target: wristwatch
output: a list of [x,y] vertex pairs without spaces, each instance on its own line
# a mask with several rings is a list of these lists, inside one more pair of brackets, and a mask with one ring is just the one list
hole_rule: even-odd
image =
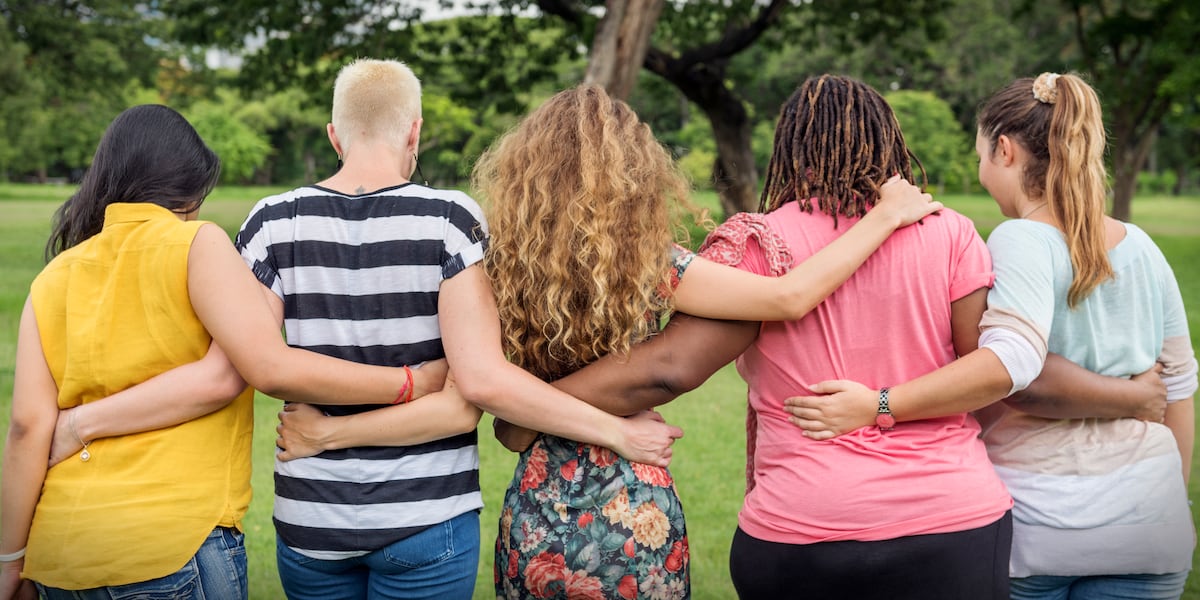
[[885,387],[879,390],[878,408],[875,423],[880,430],[886,431],[893,430],[896,423],[896,421],[890,409],[888,401],[889,388]]

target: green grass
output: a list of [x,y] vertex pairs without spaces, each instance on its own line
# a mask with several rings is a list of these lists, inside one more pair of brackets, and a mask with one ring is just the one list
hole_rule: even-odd
[[[727,566],[728,550],[743,492],[745,385],[730,366],[725,368],[698,390],[662,408],[668,420],[685,428],[686,436],[679,441],[672,468],[686,512],[691,542],[694,597],[700,600],[734,597]],[[29,283],[42,267],[41,251],[48,233],[50,215],[72,190],[65,186],[0,185],[0,427],[7,432],[11,395],[16,327]],[[1200,348],[1200,198],[1155,198],[1139,198],[1134,204],[1134,220],[1154,237],[1174,268],[1184,294],[1194,347]],[[254,500],[246,520],[252,600],[282,598],[274,562],[273,528],[271,523],[272,449],[278,401],[260,395],[256,400],[256,424],[254,456]],[[500,502],[516,459],[491,438],[488,416],[480,425],[481,482],[486,505],[482,517],[482,546],[475,598],[492,597],[492,557]],[[233,234],[255,200],[278,189],[222,187],[215,191],[202,210],[202,218],[213,220]],[[947,196],[940,199],[973,219],[985,235],[1003,218],[986,196]],[[1190,579],[1185,598],[1200,598],[1200,575]],[[1200,497],[1200,465],[1193,469],[1191,497]],[[715,195],[699,192],[697,203],[715,209]],[[1200,567],[1200,552],[1192,567]]]

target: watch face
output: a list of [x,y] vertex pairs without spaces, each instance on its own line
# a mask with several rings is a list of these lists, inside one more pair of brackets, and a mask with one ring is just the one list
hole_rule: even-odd
[[881,413],[876,415],[876,425],[881,429],[893,429],[896,422],[894,416],[888,413]]

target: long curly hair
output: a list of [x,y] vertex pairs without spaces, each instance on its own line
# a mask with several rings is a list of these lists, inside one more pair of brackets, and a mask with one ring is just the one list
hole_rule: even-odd
[[494,289],[503,328],[503,345],[510,360],[545,380],[563,376],[606,354],[626,354],[632,344],[645,338],[658,329],[655,316],[671,308],[669,277],[672,243],[680,229],[673,226],[682,209],[694,210],[688,201],[689,185],[669,155],[629,106],[595,86],[585,85],[557,93],[491,146],[475,164],[472,183],[484,207],[492,232],[484,264]]
[[789,202],[798,201],[803,210],[811,213],[814,208],[833,217],[836,228],[838,216],[850,218],[863,216],[878,201],[880,186],[892,175],[898,173],[905,179],[913,181],[913,162],[917,166],[925,183],[925,169],[908,148],[892,109],[878,92],[866,84],[851,78],[826,74],[805,80],[781,108],[774,139],[774,145],[760,202],[760,212],[770,212]]

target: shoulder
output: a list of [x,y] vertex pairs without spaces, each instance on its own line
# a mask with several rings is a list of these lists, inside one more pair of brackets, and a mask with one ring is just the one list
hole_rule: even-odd
[[414,196],[431,200],[438,201],[464,208],[474,213],[482,213],[479,203],[465,192],[454,189],[435,188],[418,184],[411,184],[401,189],[404,195]]
[[1122,223],[1125,229],[1128,241],[1138,246],[1152,249],[1154,254],[1161,255],[1161,251],[1149,235],[1143,229],[1132,223]]
[[479,203],[468,194],[460,190],[435,188],[418,184],[411,184],[402,188],[401,193],[407,196],[419,198],[429,202],[434,202],[443,205],[443,214],[460,229],[472,229],[474,223],[479,223],[486,231],[486,221],[484,213]]
[[278,194],[266,196],[255,203],[248,213],[240,229],[241,233],[252,235],[258,232],[264,222],[294,217],[296,212],[295,205],[300,198],[312,196],[327,196],[331,194],[314,187],[302,187]]
[[785,239],[771,227],[768,215],[753,213],[737,213],[730,217],[716,229],[708,235],[699,253],[707,259],[723,264],[733,266],[741,263],[751,242],[757,245],[767,262],[772,273],[778,275],[788,272],[793,264],[793,258]]
[[1022,219],[1011,219],[1003,222],[995,228],[989,236],[987,242],[989,248],[992,252],[1019,249],[1028,249],[1030,245],[1037,247],[1050,246],[1062,241],[1062,234],[1057,228],[1043,223]]

